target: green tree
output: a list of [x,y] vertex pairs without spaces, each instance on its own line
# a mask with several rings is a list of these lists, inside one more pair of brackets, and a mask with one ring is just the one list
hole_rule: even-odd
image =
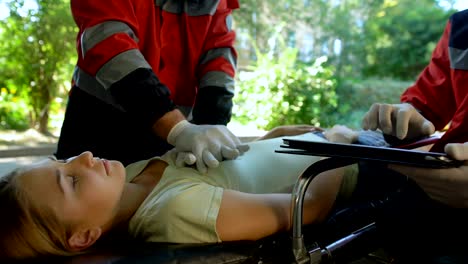
[[[329,1],[317,0],[290,0],[268,1],[244,0],[241,3],[241,10],[234,12],[234,16],[236,23],[236,27],[243,33],[249,36],[252,45],[250,47],[250,54],[254,59],[256,55],[255,48],[264,53],[273,51],[279,53],[281,52],[280,46],[270,37],[277,33],[277,25],[282,24],[285,26],[281,33],[281,37],[289,42],[291,48],[300,44],[302,37],[302,33],[306,33],[317,39],[323,33],[322,26],[327,18],[327,12],[331,5]],[[312,43],[313,49],[320,49],[321,44],[317,42]]]
[[[338,0],[334,1],[312,0],[290,0],[262,1],[246,0],[241,2],[241,11],[235,12],[236,25],[240,32],[249,36],[250,47],[239,46],[240,55],[242,60],[248,59],[255,60],[255,46],[262,52],[274,50],[277,54],[283,52],[279,45],[271,40],[270,36],[275,33],[278,24],[285,24],[282,36],[288,43],[290,47],[295,47],[301,50],[306,49],[311,54],[299,54],[299,59],[310,63],[320,56],[327,56],[335,67],[337,75],[341,77],[370,77],[374,76],[391,77],[402,79],[413,79],[427,63],[431,52],[440,36],[447,19],[454,10],[446,10],[440,7],[437,0]],[[241,61],[242,66],[248,63]]]
[[391,77],[404,80],[413,80],[427,64],[430,58],[432,52],[443,31],[449,16],[456,11],[452,10],[445,10],[438,5],[438,1],[434,0],[422,0],[418,1],[408,0],[392,1],[384,1],[379,8],[374,9],[371,17],[366,21],[364,30],[363,51],[360,55],[365,64],[362,70],[365,76],[370,76]]
[[[326,20],[319,26],[323,28],[323,33],[319,42],[327,46],[327,50],[331,51],[328,55],[332,64],[336,66],[336,74],[341,77],[360,76],[363,68],[366,62],[361,59],[361,54],[363,54],[362,47],[366,37],[363,27],[367,21],[371,19],[374,10],[380,6],[384,0],[341,0],[332,5],[327,7],[327,11],[328,15]],[[336,52],[335,45],[338,45]],[[314,23],[309,25],[313,27]]]
[[333,68],[327,65],[327,57],[318,58],[312,65],[305,65],[297,62],[297,48],[286,48],[280,56],[258,52],[256,63],[250,67],[248,72],[243,72],[241,75],[233,113],[235,121],[245,124],[255,122],[258,127],[264,129],[270,129],[276,126],[288,124],[310,124],[318,126],[329,126],[335,122],[329,116],[336,110],[337,105],[336,86],[336,81],[333,76]]
[[10,8],[10,16],[0,22],[0,54],[3,59],[0,60],[0,84],[4,84],[9,92],[14,91],[22,96],[30,108],[30,126],[35,128],[42,133],[48,133],[48,128],[50,111],[55,98],[59,95],[60,90],[68,85],[76,57],[74,49],[74,40],[77,32],[70,13],[69,2],[64,0],[36,0],[37,7],[25,11],[24,0],[8,1]]

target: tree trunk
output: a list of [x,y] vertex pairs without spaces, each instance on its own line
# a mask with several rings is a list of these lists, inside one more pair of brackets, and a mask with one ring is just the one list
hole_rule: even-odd
[[46,135],[50,135],[50,133],[48,129],[49,117],[49,108],[47,105],[41,112],[40,116],[39,117],[39,126],[38,131],[42,134]]

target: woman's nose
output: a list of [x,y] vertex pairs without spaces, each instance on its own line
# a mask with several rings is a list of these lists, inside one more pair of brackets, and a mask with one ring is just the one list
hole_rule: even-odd
[[78,156],[78,158],[79,160],[87,165],[92,166],[94,163],[94,159],[93,155],[90,151],[86,151],[82,153]]

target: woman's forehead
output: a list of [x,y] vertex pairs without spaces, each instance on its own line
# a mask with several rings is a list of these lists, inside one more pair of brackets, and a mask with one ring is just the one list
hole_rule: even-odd
[[31,163],[31,168],[34,169],[38,169],[54,167],[56,166],[57,162],[58,161],[54,160],[48,158],[36,162],[32,164]]
[[20,188],[24,191],[36,202],[40,204],[44,204],[45,203],[51,205],[50,203],[57,198],[57,193],[58,187],[56,184],[57,175],[58,171],[58,163],[49,159],[46,159],[30,165],[24,172],[19,175],[18,180]]
[[[50,172],[52,173],[56,168],[56,166],[57,162],[50,159],[45,159],[33,163],[27,166],[22,169],[22,173],[20,173],[20,175],[25,176],[30,176],[43,175],[46,173]],[[23,178],[25,177],[20,177]]]

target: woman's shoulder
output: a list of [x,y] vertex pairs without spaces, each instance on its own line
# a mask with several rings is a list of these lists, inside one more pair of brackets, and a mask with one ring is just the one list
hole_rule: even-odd
[[142,160],[135,162],[130,164],[125,167],[126,173],[126,180],[127,182],[131,182],[146,169],[147,169],[148,165],[150,165],[152,161],[157,160],[163,160],[158,156],[157,156],[150,159]]
[[170,242],[190,241],[191,239],[185,238],[184,233],[189,233],[195,231],[202,225],[206,224],[203,219],[207,219],[216,218],[213,212],[217,212],[221,202],[223,189],[219,187],[195,181],[185,181],[176,179],[172,181],[162,181],[147,198],[137,211],[130,221],[129,226],[129,232],[136,237],[144,237],[151,241]]

